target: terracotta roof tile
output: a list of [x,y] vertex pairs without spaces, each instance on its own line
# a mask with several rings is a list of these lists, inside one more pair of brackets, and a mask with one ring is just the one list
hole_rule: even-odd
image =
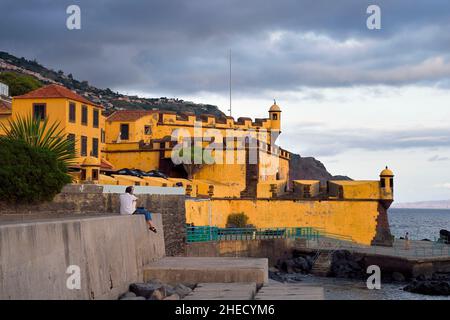
[[92,105],[99,107],[103,106],[96,104],[92,102],[80,95],[60,85],[51,84],[32,91],[26,94],[14,97],[14,99],[19,99],[42,98],[65,98]]
[[158,111],[146,110],[118,110],[120,111],[116,111],[107,118],[107,121],[135,121],[145,116],[150,115],[156,113],[158,113]]
[[101,166],[100,164],[101,169],[108,170],[113,170],[114,168],[112,164],[108,161],[102,158],[101,161]]

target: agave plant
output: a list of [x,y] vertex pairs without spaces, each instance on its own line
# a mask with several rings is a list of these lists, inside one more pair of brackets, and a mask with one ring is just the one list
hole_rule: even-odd
[[74,163],[76,155],[74,141],[66,138],[64,130],[60,128],[60,122],[55,122],[49,125],[48,118],[44,120],[30,116],[25,117],[18,116],[16,119],[8,121],[8,126],[0,122],[1,127],[5,133],[4,139],[22,141],[33,147],[46,149],[52,152],[61,163],[67,167]]

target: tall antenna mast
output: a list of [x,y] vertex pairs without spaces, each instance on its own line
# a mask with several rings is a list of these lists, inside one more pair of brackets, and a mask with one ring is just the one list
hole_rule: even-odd
[[231,118],[232,114],[232,94],[231,77],[231,70],[232,72],[231,63],[231,48],[229,51],[229,111],[228,109]]

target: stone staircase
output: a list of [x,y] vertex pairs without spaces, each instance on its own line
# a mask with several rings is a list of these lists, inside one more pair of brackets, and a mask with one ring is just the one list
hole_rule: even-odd
[[326,252],[322,252],[320,253],[319,253],[315,261],[311,270],[311,274],[324,277],[327,276],[330,271],[331,267],[331,256]]

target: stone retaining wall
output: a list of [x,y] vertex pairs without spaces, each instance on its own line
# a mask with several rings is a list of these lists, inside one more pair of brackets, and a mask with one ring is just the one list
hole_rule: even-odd
[[[6,221],[29,220],[35,218],[58,218],[66,216],[83,215],[119,214],[119,194],[125,191],[125,185],[122,190],[118,190],[119,193],[105,193],[102,185],[74,185],[66,185],[60,193],[51,202],[47,202],[35,205],[27,204],[12,205],[0,202],[0,221]],[[165,188],[168,190],[167,194],[157,193],[158,194],[146,193],[151,188],[139,187],[135,187],[138,198],[138,206],[143,206],[154,212],[161,213],[165,238],[166,248],[166,255],[171,256],[180,255],[184,254],[186,213],[185,210],[185,196],[168,192],[175,188]]]

